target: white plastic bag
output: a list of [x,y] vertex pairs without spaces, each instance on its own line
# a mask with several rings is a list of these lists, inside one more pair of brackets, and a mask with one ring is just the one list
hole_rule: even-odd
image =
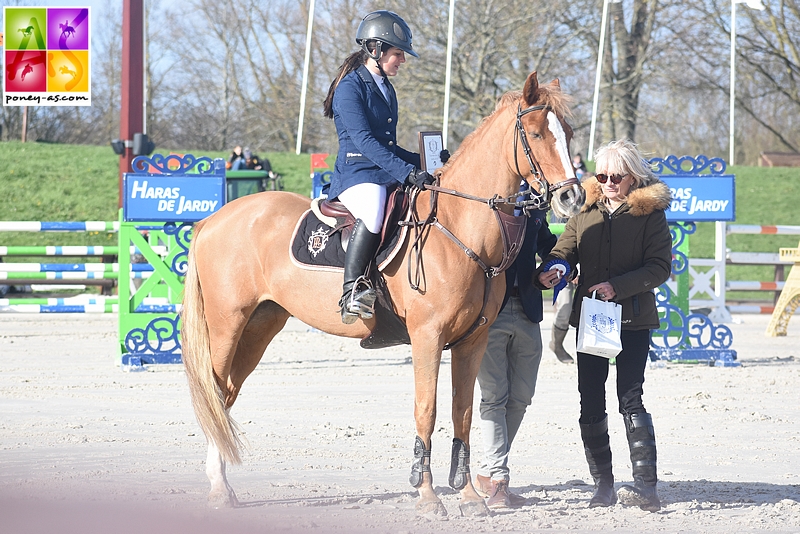
[[595,298],[596,290],[591,297],[583,297],[581,315],[578,330],[577,351],[613,359],[622,349],[620,335],[622,305],[611,302],[606,302]]

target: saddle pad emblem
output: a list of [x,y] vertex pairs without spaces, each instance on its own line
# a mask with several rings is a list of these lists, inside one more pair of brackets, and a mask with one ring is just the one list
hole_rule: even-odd
[[311,233],[307,241],[308,250],[312,257],[316,257],[320,252],[324,250],[328,242],[328,234],[326,230],[322,228],[319,228]]

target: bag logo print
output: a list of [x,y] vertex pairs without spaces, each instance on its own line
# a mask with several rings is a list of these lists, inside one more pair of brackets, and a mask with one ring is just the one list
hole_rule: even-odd
[[607,315],[601,314],[590,314],[591,324],[591,328],[601,333],[608,334],[615,330],[615,325],[614,327],[615,320]]
[[326,247],[328,240],[328,236],[327,232],[324,228],[320,228],[311,233],[308,239],[308,252],[315,258]]

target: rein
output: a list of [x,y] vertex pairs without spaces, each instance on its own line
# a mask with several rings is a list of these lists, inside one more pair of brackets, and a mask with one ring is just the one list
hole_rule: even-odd
[[[449,349],[464,340],[487,322],[484,312],[490,292],[491,279],[503,273],[515,260],[520,250],[528,217],[521,218],[506,214],[498,209],[502,205],[507,204],[517,206],[516,196],[504,198],[495,195],[491,198],[484,198],[433,185],[427,185],[423,188],[431,190],[429,215],[421,222],[417,208],[417,199],[420,189],[412,187],[409,215],[409,221],[401,221],[399,225],[412,227],[415,235],[409,251],[408,272],[408,279],[411,289],[419,291],[422,273],[422,260],[421,251],[428,234],[424,229],[435,227],[458,246],[472,260],[476,262],[483,271],[485,283],[483,303],[476,320],[467,331],[454,342],[445,344],[443,350]],[[503,256],[500,264],[493,267],[487,266],[477,254],[440,223],[436,215],[439,192],[487,204],[495,212],[503,242]],[[411,261],[412,253],[415,261]]]

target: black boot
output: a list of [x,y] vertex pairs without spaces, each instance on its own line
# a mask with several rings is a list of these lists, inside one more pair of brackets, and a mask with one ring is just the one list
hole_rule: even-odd
[[626,433],[629,444],[634,486],[624,485],[619,489],[618,496],[622,504],[633,506],[639,506],[642,510],[654,512],[660,510],[661,506],[657,491],[657,475],[656,471],[657,463],[656,444],[651,415],[647,413],[625,414]]
[[594,480],[594,493],[589,504],[589,508],[613,506],[617,500],[617,496],[614,490],[614,479],[612,471],[612,457],[609,440],[607,421],[607,416],[599,423],[580,424],[581,436],[583,441],[585,453],[590,472]]
[[380,242],[380,235],[371,233],[361,219],[357,220],[349,240],[345,258],[343,294],[339,302],[343,324],[353,324],[360,317],[364,319],[371,319],[374,314],[374,305],[377,295],[365,273],[376,252]]

